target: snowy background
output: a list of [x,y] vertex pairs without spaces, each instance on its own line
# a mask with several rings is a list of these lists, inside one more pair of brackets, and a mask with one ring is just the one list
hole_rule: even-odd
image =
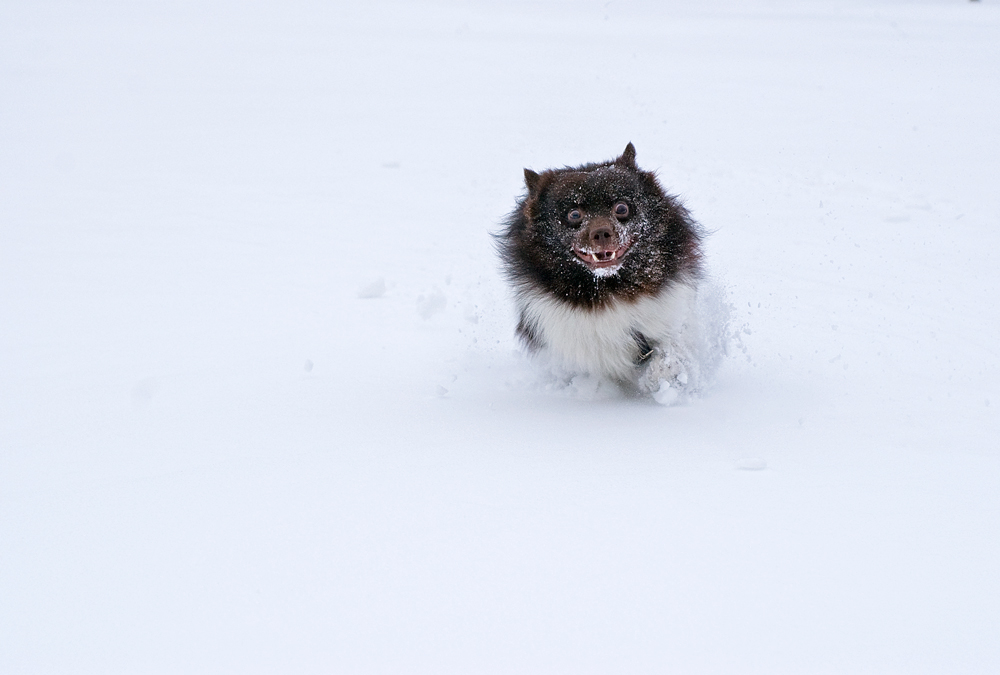
[[[996,0],[556,3],[64,2],[5,0],[0,6],[0,672],[9,673],[1000,673],[1000,361],[997,286],[1000,281],[1000,4]],[[731,306],[735,339],[713,390],[674,409],[551,386],[516,349],[512,311],[489,238],[522,189],[522,171],[613,158],[629,143],[712,234],[705,247],[713,281]]]

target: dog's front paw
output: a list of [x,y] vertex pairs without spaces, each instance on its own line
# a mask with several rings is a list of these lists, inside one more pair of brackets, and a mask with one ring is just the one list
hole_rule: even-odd
[[638,381],[639,390],[651,396],[654,400],[663,405],[671,405],[677,402],[690,381],[687,369],[681,359],[676,356],[657,349],[643,368]]

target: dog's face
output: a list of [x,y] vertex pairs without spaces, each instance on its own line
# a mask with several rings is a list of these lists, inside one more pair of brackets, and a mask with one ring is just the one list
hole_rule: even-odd
[[686,211],[663,192],[652,173],[642,171],[635,165],[635,149],[630,143],[624,153],[612,162],[546,171],[540,174],[526,169],[524,178],[529,192],[511,219],[503,252],[512,279],[521,286],[541,289],[575,304],[598,307],[613,298],[629,299],[645,293],[654,293],[673,275],[683,272],[687,263],[693,270],[696,263],[685,260],[695,249]]
[[648,215],[653,195],[646,194],[636,171],[613,164],[588,171],[558,171],[546,176],[526,176],[529,188],[529,199],[526,205],[531,229],[535,239],[542,243],[547,253],[574,265],[595,277],[607,277],[618,274],[631,255],[642,259],[642,248],[650,227]]

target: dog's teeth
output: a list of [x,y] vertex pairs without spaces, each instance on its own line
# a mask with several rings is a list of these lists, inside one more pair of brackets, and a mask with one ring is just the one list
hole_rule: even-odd
[[616,259],[617,253],[617,251],[612,251],[611,254],[610,260],[612,261]]
[[589,254],[591,255],[593,262],[597,263],[600,262],[596,254],[594,253]]

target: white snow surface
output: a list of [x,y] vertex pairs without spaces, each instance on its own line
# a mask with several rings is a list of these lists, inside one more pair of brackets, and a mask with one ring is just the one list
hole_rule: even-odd
[[[82,2],[7,0],[0,13],[0,673],[997,673],[1000,669],[1000,363],[997,287],[1000,282],[1000,4],[996,0],[502,3]],[[671,409],[605,392],[585,381],[550,382],[518,351],[513,311],[490,238],[522,189],[522,171],[611,159],[629,142],[710,233],[704,246],[712,279],[732,308],[732,338],[713,388]]]

